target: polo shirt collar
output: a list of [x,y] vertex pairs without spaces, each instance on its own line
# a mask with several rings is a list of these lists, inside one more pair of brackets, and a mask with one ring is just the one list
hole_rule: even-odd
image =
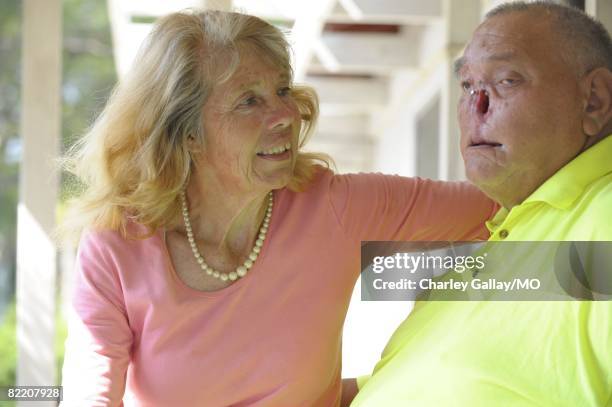
[[509,214],[509,210],[502,206],[493,217],[493,218],[485,222],[485,225],[491,234],[495,233],[499,227],[505,220]]
[[[605,175],[612,172],[612,134],[584,151],[554,174],[519,205],[512,209],[516,209],[532,202],[544,202],[558,209],[566,209],[581,196],[586,187],[591,183]],[[508,209],[502,207],[486,225],[492,233],[502,224],[510,213]]]
[[566,209],[580,197],[587,186],[596,180],[607,174],[612,172],[612,136],[608,136],[583,152],[555,173],[528,197],[521,205],[532,202],[544,202],[556,208],[562,209]]

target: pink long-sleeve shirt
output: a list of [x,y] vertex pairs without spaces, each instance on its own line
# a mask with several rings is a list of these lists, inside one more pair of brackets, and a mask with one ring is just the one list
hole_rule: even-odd
[[449,183],[377,174],[336,175],[322,170],[308,190],[298,193],[284,189],[275,191],[275,204],[268,235],[259,257],[247,276],[220,291],[204,292],[193,289],[182,282],[173,268],[165,242],[163,229],[145,240],[126,240],[114,231],[90,231],[81,240],[78,256],[73,304],[64,368],[64,404],[82,407],[111,405],[162,406],[337,406],[341,391],[341,348],[342,328],[354,284],[360,272],[360,240],[470,240],[488,237],[484,221],[494,214],[495,205],[475,188],[467,183]]

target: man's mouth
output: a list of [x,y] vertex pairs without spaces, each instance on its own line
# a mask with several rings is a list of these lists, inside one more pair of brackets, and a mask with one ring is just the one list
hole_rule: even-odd
[[501,146],[501,144],[491,140],[489,140],[481,135],[477,133],[478,134],[472,134],[469,140],[469,146],[467,147],[497,147]]
[[492,142],[474,142],[470,144],[469,147],[498,147],[502,145],[503,144]]

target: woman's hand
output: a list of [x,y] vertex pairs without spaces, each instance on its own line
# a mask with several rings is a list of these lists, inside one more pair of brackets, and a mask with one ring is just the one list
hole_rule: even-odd
[[356,378],[342,379],[342,394],[340,407],[348,407],[354,398],[357,394],[359,390],[357,386],[357,382]]

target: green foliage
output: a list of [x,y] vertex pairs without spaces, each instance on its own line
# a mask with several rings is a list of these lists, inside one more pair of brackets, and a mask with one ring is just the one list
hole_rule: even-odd
[[10,386],[15,385],[16,375],[17,348],[16,343],[16,309],[14,301],[8,308],[3,318],[5,318],[0,325],[0,386]]
[[[61,384],[62,373],[62,369],[64,357],[65,347],[65,343],[67,335],[67,325],[66,321],[61,313],[59,309],[56,313],[55,324],[55,338],[54,345],[55,351],[57,372],[56,376],[57,380],[57,385]],[[57,304],[61,304],[60,299],[58,299]]]
[[[103,107],[117,79],[112,50],[112,42],[106,2],[94,0],[64,0],[63,69],[63,98],[62,121],[63,125],[62,144],[62,151],[64,151],[83,135]],[[76,181],[67,174],[62,174],[62,187],[59,199],[63,202],[79,189]]]
[[[16,341],[16,305],[13,301],[4,315],[4,319],[0,325],[0,387],[5,386],[14,386],[16,383],[17,346]],[[67,324],[58,308],[55,319],[55,333],[54,346],[56,359],[57,373],[57,385],[61,384],[61,369],[63,364],[64,354],[64,345],[67,334]],[[59,298],[57,304],[61,303]]]
[[[6,283],[9,287],[9,291],[0,291],[0,311],[3,305],[13,294],[11,288],[15,285],[16,238],[16,226],[18,194],[18,162],[5,159],[9,140],[15,140],[19,134],[20,99],[21,41],[21,0],[0,0],[0,96],[0,155],[0,271],[4,272],[8,271]],[[17,348],[16,341],[16,305],[12,301],[3,314],[0,313],[0,386],[15,386],[16,376]],[[7,402],[1,405],[15,406],[16,402]]]
[[[0,0],[0,133],[0,304],[0,321],[3,317],[2,312],[4,305],[12,299],[15,282],[16,244],[16,227],[18,192],[18,173],[19,167],[16,154],[6,154],[15,148],[19,133],[19,122],[21,54],[20,50],[21,42],[21,2],[17,0]],[[1,370],[5,372],[4,366],[12,359],[4,359],[0,360]],[[12,144],[13,149],[9,148]]]
[[21,30],[21,16],[20,1],[16,0],[0,0],[0,96],[0,142],[1,153],[3,152],[5,144],[8,138],[13,138],[18,136],[19,127],[20,77],[21,62],[20,58]]

